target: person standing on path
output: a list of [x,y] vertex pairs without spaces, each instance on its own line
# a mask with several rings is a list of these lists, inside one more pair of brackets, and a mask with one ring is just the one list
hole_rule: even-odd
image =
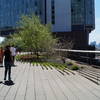
[[6,46],[5,48],[4,55],[4,62],[5,70],[4,75],[4,79],[6,82],[7,72],[8,74],[8,80],[11,81],[11,71],[12,59],[11,55],[10,46]]
[[3,49],[4,48],[0,47],[0,66],[3,66]]
[[12,59],[12,65],[15,66],[14,62],[15,62],[16,50],[16,49],[13,44],[10,48]]

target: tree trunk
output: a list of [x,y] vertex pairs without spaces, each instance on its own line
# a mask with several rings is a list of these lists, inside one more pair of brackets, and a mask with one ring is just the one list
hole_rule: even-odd
[[37,61],[39,61],[39,55],[37,51],[36,53],[37,57]]

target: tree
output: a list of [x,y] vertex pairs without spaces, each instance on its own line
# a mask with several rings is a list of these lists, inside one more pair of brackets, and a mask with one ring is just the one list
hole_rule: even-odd
[[3,41],[3,45],[11,45],[13,44],[18,47],[24,49],[22,50],[26,51],[24,50],[33,52],[37,55],[37,59],[39,57],[39,53],[45,52],[47,54],[53,53],[51,52],[55,49],[54,48],[57,41],[57,39],[53,37],[51,30],[51,29],[50,25],[45,25],[41,24],[41,22],[38,16],[36,16],[32,14],[33,15],[30,15],[22,16],[19,22],[18,23],[19,28],[19,32],[18,32],[14,34],[9,36],[9,38],[6,38],[4,42]]
[[[28,50],[29,51],[30,51],[34,52],[37,56],[38,59],[39,55],[39,52],[44,52],[49,53],[47,52],[52,52],[55,45],[57,41],[58,40],[54,38],[51,31],[50,26],[51,25],[45,25],[41,24],[41,22],[39,18],[39,17],[32,15],[28,15],[30,16],[22,16],[20,22],[19,20],[19,25],[21,30],[19,30],[19,33],[15,36],[14,35],[13,40],[15,38],[15,39],[15,41],[19,41],[23,44],[24,48]],[[16,39],[15,37],[16,37],[17,37]]]

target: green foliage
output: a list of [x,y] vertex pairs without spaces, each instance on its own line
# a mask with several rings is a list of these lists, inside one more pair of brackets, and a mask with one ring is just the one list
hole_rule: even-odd
[[[54,62],[40,61],[36,61],[32,60],[32,63],[34,67],[35,65],[38,66],[39,65],[44,66],[47,70],[48,68],[52,69],[52,67],[59,69],[63,71],[65,70],[66,67],[67,69],[67,65],[65,64],[58,63]],[[26,55],[18,55],[16,58],[16,60],[21,61],[27,62],[27,60],[22,60],[26,58]]]
[[36,58],[38,57],[34,54],[20,54],[22,55],[17,55],[16,58],[17,61],[29,62],[32,61],[30,62],[35,61],[46,61],[46,56],[44,55],[39,55],[39,59]]
[[71,62],[67,62],[67,63],[68,66],[72,66],[74,64]]
[[11,44],[9,45],[13,44],[18,47],[22,49],[24,50],[22,51],[30,51],[35,52],[35,53],[38,57],[40,51],[41,52],[46,52],[48,54],[52,52],[53,52],[53,48],[54,48],[57,41],[58,40],[54,38],[51,31],[50,26],[51,25],[45,25],[41,24],[41,22],[38,16],[30,15],[25,15],[27,16],[22,16],[20,21],[18,22],[20,29],[19,27],[19,32],[15,33],[15,34],[10,36],[9,38],[5,39],[5,42],[3,43],[4,45]]
[[55,67],[53,68],[57,68],[63,71],[66,67],[67,68],[68,67],[64,64],[57,63],[49,62],[33,62],[33,66],[36,65],[40,65],[46,67],[48,70],[48,66],[50,68]]
[[32,15],[28,16],[22,16],[22,17],[19,23],[22,29],[19,33],[21,37],[24,44],[25,44],[25,48],[28,50],[33,51],[37,54],[39,52],[43,52],[52,51],[53,47],[55,46],[56,40],[57,39],[54,39],[50,30],[50,27],[47,25],[45,25],[41,24],[40,19],[39,21],[39,17]]
[[79,66],[75,65],[74,65],[70,68],[73,70],[79,70]]
[[16,58],[17,61],[20,61],[21,59],[21,55],[17,55]]

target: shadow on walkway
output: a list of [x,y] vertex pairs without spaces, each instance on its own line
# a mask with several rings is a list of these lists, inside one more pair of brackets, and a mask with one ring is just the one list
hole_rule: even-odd
[[17,65],[12,65],[12,67],[17,67]]
[[16,84],[11,80],[10,81],[6,81],[2,84],[9,86]]
[[0,81],[0,85],[1,84],[4,82]]

